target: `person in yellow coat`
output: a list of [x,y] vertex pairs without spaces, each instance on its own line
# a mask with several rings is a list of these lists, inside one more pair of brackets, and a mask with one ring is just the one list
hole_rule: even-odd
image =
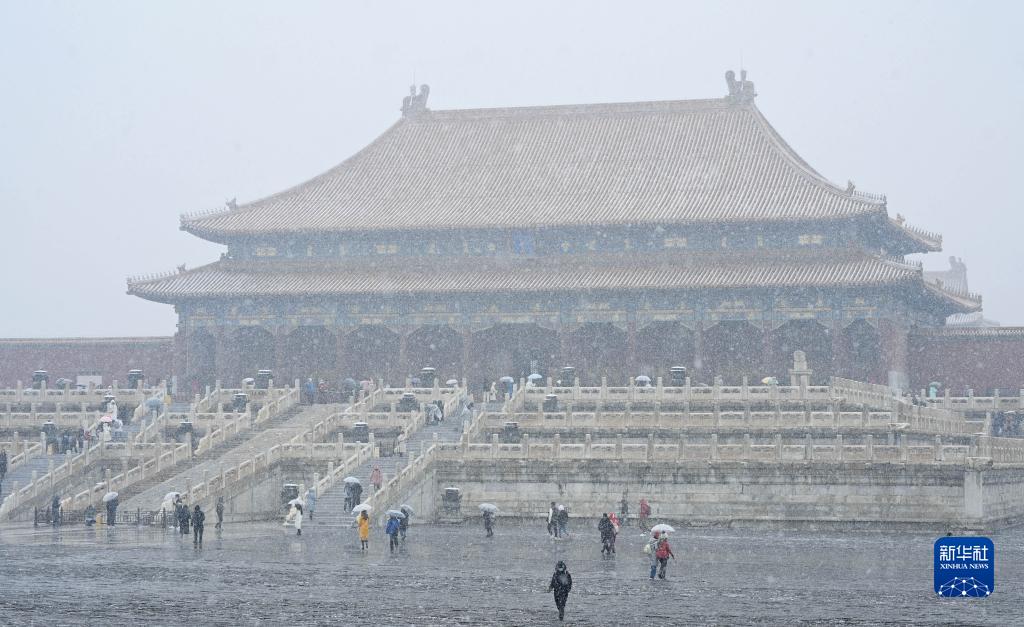
[[370,527],[370,523],[368,515],[366,511],[362,511],[359,515],[358,520],[359,535],[361,544],[361,550],[366,551],[368,548],[368,542]]

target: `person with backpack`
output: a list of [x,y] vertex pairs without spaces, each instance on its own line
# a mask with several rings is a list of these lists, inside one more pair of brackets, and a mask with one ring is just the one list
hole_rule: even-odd
[[553,575],[550,581],[548,591],[554,593],[554,599],[559,615],[559,620],[563,621],[567,599],[572,587],[572,579],[571,575],[568,571],[564,561],[558,561]]
[[398,533],[400,528],[400,524],[397,517],[391,516],[388,521],[385,530],[389,538],[390,553],[394,553],[399,547]]
[[604,513],[598,524],[598,529],[600,534],[602,546],[601,555],[610,555],[614,552],[613,545],[614,532],[612,523],[607,513]]
[[202,544],[205,519],[205,514],[201,509],[200,505],[196,503],[192,516],[192,526],[194,534],[194,546],[199,548]]
[[667,534],[662,534],[662,537],[659,539],[656,551],[656,555],[660,568],[658,574],[659,579],[666,579],[666,572],[667,562],[670,557],[674,560],[674,555],[669,544]]
[[645,545],[643,550],[649,556],[650,564],[650,579],[653,580],[656,576],[658,564],[657,551],[660,536],[660,532],[655,531],[650,541]]

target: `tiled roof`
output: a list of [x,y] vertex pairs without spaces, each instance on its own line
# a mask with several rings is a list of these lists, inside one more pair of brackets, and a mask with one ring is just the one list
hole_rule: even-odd
[[625,290],[858,286],[883,285],[921,278],[920,266],[894,260],[862,255],[833,258],[808,258],[790,261],[762,259],[756,264],[745,258],[708,255],[674,260],[634,258],[624,263],[560,264],[545,260],[506,262],[491,260],[446,263],[432,271],[416,266],[351,267],[337,264],[265,263],[221,261],[197,269],[155,278],[129,281],[128,292],[149,299],[168,303],[198,297],[343,295],[352,294],[436,293],[558,292],[607,289]]
[[401,119],[367,147],[328,172],[284,192],[228,210],[182,218],[182,229],[216,241],[240,234],[540,226],[835,219],[868,214],[886,217],[885,198],[840,188],[820,176],[783,141],[753,103],[737,103],[724,99],[470,110],[424,111]]

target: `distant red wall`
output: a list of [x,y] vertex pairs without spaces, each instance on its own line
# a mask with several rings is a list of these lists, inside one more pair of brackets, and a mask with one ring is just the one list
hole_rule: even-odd
[[991,328],[945,328],[910,336],[908,356],[911,381],[915,389],[925,388],[930,381],[938,381],[955,392],[969,388],[974,389],[976,395],[985,395],[998,388],[1003,395],[1016,395],[1024,385],[1024,327],[995,327]]
[[0,387],[13,388],[20,379],[27,387],[31,381],[33,371],[39,369],[48,370],[51,384],[62,377],[74,380],[77,375],[101,375],[106,386],[114,380],[126,382],[128,369],[142,369],[148,378],[163,379],[171,374],[173,359],[173,341],[171,337],[139,337],[135,338],[66,338],[44,339],[0,339]]

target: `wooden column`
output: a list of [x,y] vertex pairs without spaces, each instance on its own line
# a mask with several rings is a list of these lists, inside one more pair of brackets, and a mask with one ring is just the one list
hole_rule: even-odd
[[693,334],[694,342],[694,357],[693,370],[694,382],[698,382],[702,381],[705,370],[704,359],[704,324],[703,320],[698,320],[695,325]]
[[462,343],[461,352],[460,379],[469,379],[472,371],[476,369],[471,367],[472,351],[472,331],[468,328],[461,329],[461,337]]
[[[337,327],[331,330],[335,335],[335,370],[337,373],[344,373],[347,366],[345,359],[345,337],[347,328]],[[349,376],[346,373],[341,376]]]
[[635,321],[631,321],[627,323],[627,363],[628,371],[626,374],[627,380],[632,377],[642,374],[638,371],[637,352],[637,325]]
[[290,361],[288,351],[288,329],[285,327],[281,327],[274,330],[274,347],[273,376],[276,387],[281,387],[292,384],[295,375],[290,371]]
[[400,379],[403,385],[407,376],[411,375],[408,359],[408,338],[410,331],[404,327],[398,331],[399,339],[399,346],[398,363],[397,365],[399,372],[395,380]]
[[216,378],[219,379],[224,387],[234,387],[239,383],[234,378],[234,367],[236,360],[236,353],[230,345],[228,331],[222,328],[218,328],[214,331],[215,353],[215,366]]
[[841,377],[845,376],[848,371],[847,362],[847,357],[845,354],[845,343],[843,340],[843,326],[841,320],[834,320],[830,328],[830,333],[832,357],[832,375]]
[[[782,372],[776,374],[773,370],[776,364],[774,362],[774,349],[775,351],[772,323],[769,319],[762,323],[762,344],[761,348],[762,352],[761,367],[764,376],[775,376],[783,374]],[[750,381],[756,385],[759,384],[759,378],[753,376],[752,379],[758,379],[758,381]]]

